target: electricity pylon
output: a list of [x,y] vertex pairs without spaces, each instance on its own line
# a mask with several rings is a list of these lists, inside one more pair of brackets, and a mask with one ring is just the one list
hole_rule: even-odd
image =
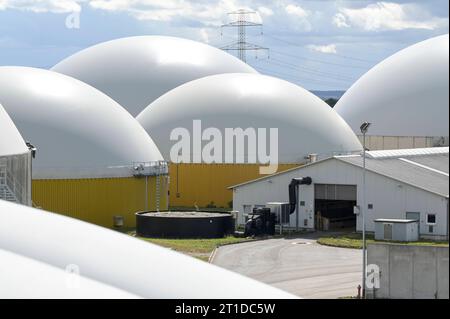
[[248,15],[257,14],[253,11],[249,11],[242,9],[239,10],[234,12],[227,13],[230,16],[237,16],[237,20],[221,26],[221,28],[228,27],[233,27],[237,28],[238,32],[238,40],[233,43],[223,47],[220,49],[227,51],[238,51],[238,56],[241,61],[246,62],[246,52],[251,51],[268,50],[268,48],[262,47],[258,45],[247,42],[246,37],[246,27],[262,27],[262,23],[257,23],[247,20]]

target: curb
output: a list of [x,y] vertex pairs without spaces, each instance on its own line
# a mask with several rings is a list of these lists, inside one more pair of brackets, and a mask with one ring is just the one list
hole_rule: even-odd
[[217,250],[219,247],[216,247],[212,252],[209,257],[208,259],[208,263],[211,263],[211,265],[216,254]]
[[221,247],[231,245],[237,245],[241,244],[254,242],[259,241],[261,241],[269,239],[273,239],[273,237],[269,238],[264,238],[250,239],[250,240],[233,243],[227,243],[219,245],[216,246],[210,255],[208,259],[208,263],[212,263],[216,254],[218,249]]

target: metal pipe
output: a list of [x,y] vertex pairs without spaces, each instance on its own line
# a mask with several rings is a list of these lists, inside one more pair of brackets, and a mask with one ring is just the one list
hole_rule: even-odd
[[146,176],[145,179],[146,179],[145,186],[145,210],[147,211],[149,210],[148,205],[148,176]]
[[298,234],[299,230],[299,185],[296,185],[295,187],[296,193],[295,191],[296,208],[296,231]]

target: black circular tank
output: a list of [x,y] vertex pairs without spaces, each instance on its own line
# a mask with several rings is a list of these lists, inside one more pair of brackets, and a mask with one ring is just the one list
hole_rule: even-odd
[[233,233],[235,225],[232,214],[225,212],[209,212],[187,211],[172,211],[168,212],[140,212],[136,213],[136,236],[156,238],[220,238]]

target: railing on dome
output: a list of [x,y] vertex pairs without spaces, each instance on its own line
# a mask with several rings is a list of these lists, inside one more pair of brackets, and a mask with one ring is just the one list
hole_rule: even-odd
[[167,175],[169,170],[168,167],[168,163],[164,161],[154,161],[152,162],[134,162],[133,165],[133,175],[136,177],[154,176]]

